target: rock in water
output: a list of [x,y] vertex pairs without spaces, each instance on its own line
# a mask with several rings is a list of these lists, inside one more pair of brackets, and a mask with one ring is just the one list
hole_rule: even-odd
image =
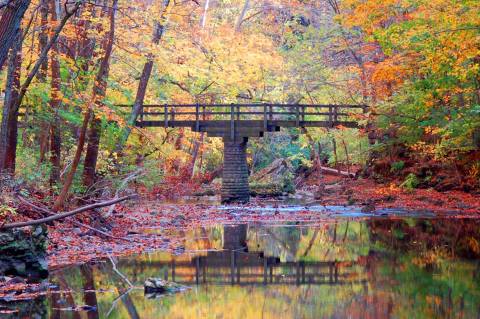
[[160,294],[170,294],[182,292],[188,289],[189,287],[173,282],[168,281],[160,278],[149,278],[145,281],[144,286],[145,294],[153,295]]

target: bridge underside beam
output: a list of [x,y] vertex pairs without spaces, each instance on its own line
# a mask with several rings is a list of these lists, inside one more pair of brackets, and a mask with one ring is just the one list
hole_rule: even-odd
[[223,203],[237,202],[241,202],[245,203],[249,201],[250,197],[250,191],[248,181],[248,170],[246,156],[246,151],[248,138],[244,137],[238,138],[233,140],[227,137],[223,137],[224,145],[224,160],[223,171],[222,186],[221,199]]
[[[333,128],[339,125],[350,128],[358,128],[359,126],[357,122],[349,121],[337,121],[333,122],[325,121],[298,121],[300,122],[285,120],[267,120],[267,131],[273,130],[276,127],[320,127]],[[231,121],[219,120],[199,120],[199,131],[207,132],[211,128],[223,128],[231,126]],[[179,120],[171,121],[168,121],[168,127],[190,127],[195,130],[197,122],[194,120]],[[165,121],[161,120],[145,120],[136,122],[136,126],[141,127],[165,127]],[[238,126],[244,127],[264,128],[265,124],[264,120],[240,120]]]

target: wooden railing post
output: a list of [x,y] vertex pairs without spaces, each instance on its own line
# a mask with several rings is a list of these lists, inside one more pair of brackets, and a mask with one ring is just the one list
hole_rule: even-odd
[[333,120],[333,109],[331,105],[329,107],[329,118],[328,123],[329,121],[329,126],[332,126]]
[[268,129],[268,125],[267,110],[267,104],[265,104],[263,105],[264,111],[264,130],[267,131]]
[[271,103],[269,106],[269,117],[270,121],[273,121],[273,106]]
[[175,121],[175,111],[173,107],[171,109],[171,120],[172,122]]
[[141,107],[140,116],[140,122],[143,123],[144,119],[144,106],[142,103]]
[[236,117],[238,122],[240,119],[240,113],[241,115],[240,110],[240,105],[237,105],[237,112]]
[[268,261],[266,256],[264,256],[263,259],[263,284],[266,285],[267,283],[268,267]]
[[164,124],[165,128],[168,128],[168,104],[165,104],[164,107]]
[[337,123],[338,121],[338,110],[337,106],[334,106],[334,122]]
[[206,105],[204,105],[206,104],[202,105],[202,116],[204,122],[206,119]]
[[299,104],[295,105],[296,117],[296,126],[299,127],[300,116],[299,113],[299,105],[297,105]]
[[231,115],[230,122],[230,136],[232,141],[234,141],[235,137],[235,123],[234,118],[235,120],[234,113],[234,106],[233,102],[230,106],[230,111]]
[[302,105],[302,122],[306,121],[305,120],[305,105]]
[[235,272],[235,251],[233,250],[231,251],[230,264],[230,268],[231,284],[233,285],[235,282],[235,276],[234,278]]
[[195,107],[196,111],[195,109],[196,126],[196,132],[199,132],[199,105],[197,102]]

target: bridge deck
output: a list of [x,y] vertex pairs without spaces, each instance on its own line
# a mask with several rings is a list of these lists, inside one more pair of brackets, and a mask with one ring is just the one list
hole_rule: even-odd
[[[170,105],[143,105],[136,126],[143,127],[190,127],[193,131],[206,132],[211,136],[230,137],[238,137],[262,136],[264,132],[271,132],[278,131],[283,127],[287,128],[296,127],[321,127],[332,128],[340,125],[345,127],[354,128],[358,127],[358,120],[368,107],[364,105],[337,105],[303,104],[182,104]],[[121,107],[129,107],[129,105],[121,105]]]

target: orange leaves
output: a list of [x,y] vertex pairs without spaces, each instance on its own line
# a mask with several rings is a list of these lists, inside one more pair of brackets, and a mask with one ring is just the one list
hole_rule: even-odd
[[382,27],[395,21],[401,21],[409,19],[409,16],[407,12],[408,2],[401,0],[393,0],[375,1],[369,0],[365,1],[351,0],[346,0],[341,3],[343,13],[341,16],[343,23],[349,27],[362,27],[363,31],[370,35],[374,33],[378,27]]
[[402,59],[394,57],[378,63],[368,63],[365,67],[368,71],[370,78],[369,80],[374,87],[378,98],[385,98],[392,95],[392,94],[404,81],[413,72],[408,66],[408,64],[402,63]]

